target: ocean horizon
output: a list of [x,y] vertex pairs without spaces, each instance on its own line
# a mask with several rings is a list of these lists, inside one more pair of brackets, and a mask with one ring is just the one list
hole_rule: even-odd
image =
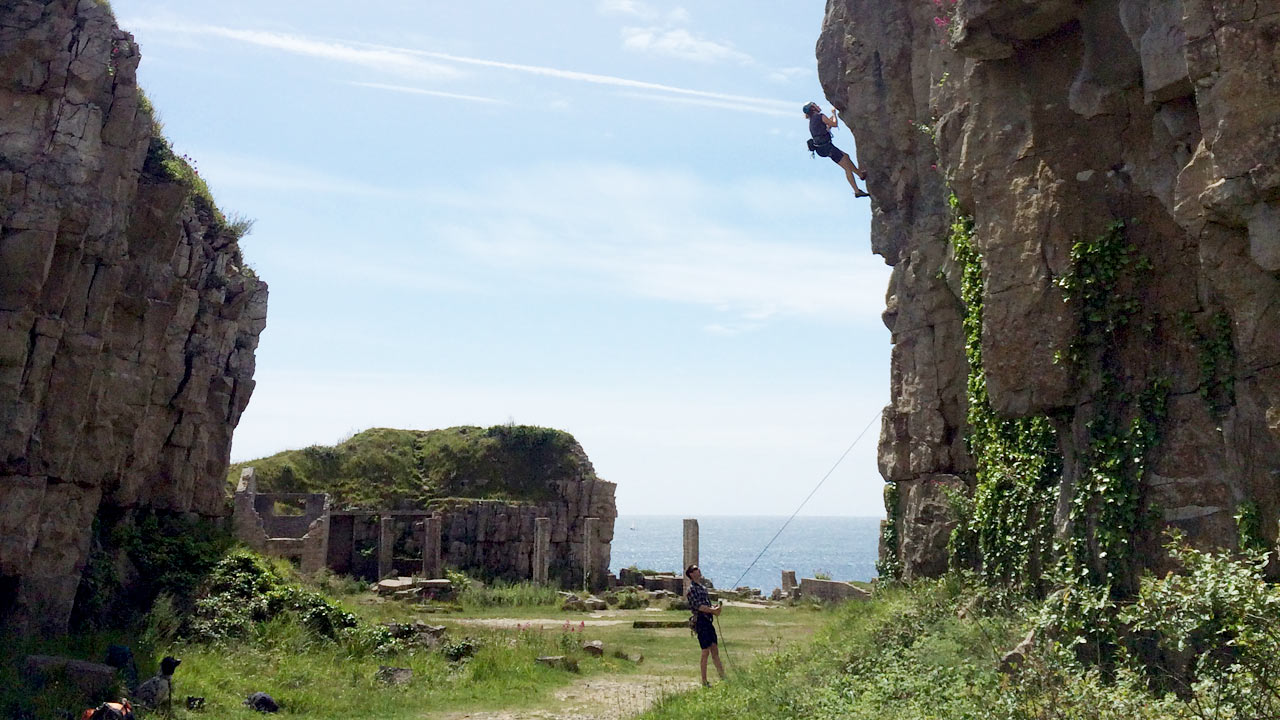
[[[799,578],[823,573],[837,580],[869,581],[876,576],[880,517],[818,516],[797,516],[752,567],[747,569],[787,520],[787,516],[701,516],[699,520],[699,566],[718,589],[744,585],[758,588],[766,595],[781,584],[782,570],[794,570]],[[615,574],[625,567],[682,573],[683,552],[683,516],[653,515],[621,515],[616,519],[609,568]]]

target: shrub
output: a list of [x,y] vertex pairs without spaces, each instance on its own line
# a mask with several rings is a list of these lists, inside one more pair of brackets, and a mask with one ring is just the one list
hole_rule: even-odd
[[197,601],[188,628],[188,635],[194,640],[212,642],[248,637],[260,625],[274,619],[283,619],[296,622],[312,636],[333,641],[344,636],[344,632],[357,628],[358,622],[354,615],[333,604],[321,594],[290,584],[261,557],[247,551],[239,551],[229,555],[210,573],[205,592]]

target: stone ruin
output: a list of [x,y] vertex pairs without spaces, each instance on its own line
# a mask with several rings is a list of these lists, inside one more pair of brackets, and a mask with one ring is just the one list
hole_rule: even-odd
[[[607,586],[614,518],[614,484],[606,481],[561,483],[559,499],[544,503],[517,503],[488,500],[452,500],[426,510],[333,510],[326,494],[258,493],[254,468],[243,470],[234,498],[233,525],[237,538],[256,551],[293,560],[304,573],[324,569],[373,581],[396,576],[441,577],[447,566],[491,576],[597,590]],[[279,512],[286,507],[300,512]]]

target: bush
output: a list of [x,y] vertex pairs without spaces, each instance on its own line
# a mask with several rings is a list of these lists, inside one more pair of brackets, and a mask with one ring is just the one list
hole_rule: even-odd
[[248,551],[238,551],[228,556],[211,572],[205,591],[195,604],[195,610],[188,626],[188,636],[196,641],[215,642],[248,637],[263,623],[279,619],[296,622],[312,636],[334,641],[346,636],[345,632],[358,628],[358,621],[354,615],[333,604],[321,594],[291,584],[262,558]]

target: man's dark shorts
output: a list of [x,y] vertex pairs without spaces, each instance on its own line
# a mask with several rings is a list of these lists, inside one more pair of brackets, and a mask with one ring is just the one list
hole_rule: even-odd
[[706,649],[716,644],[718,639],[712,621],[706,618],[705,614],[701,614],[695,625],[695,630],[699,643],[701,649]]
[[832,161],[838,164],[843,160],[846,154],[833,144],[821,145],[816,146],[815,151],[818,155],[825,157],[829,157]]

